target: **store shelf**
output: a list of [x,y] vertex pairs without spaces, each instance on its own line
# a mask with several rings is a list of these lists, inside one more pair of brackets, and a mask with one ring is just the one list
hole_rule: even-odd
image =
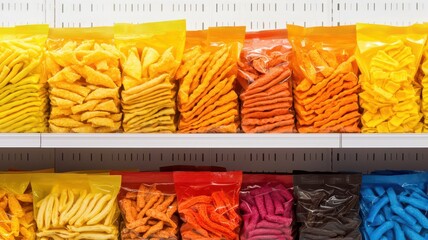
[[41,147],[44,148],[336,148],[340,147],[340,134],[124,134],[121,133],[117,134],[41,134]]
[[11,134],[7,133],[0,133],[0,147],[3,148],[40,148],[41,144],[40,138],[40,134],[36,133],[32,134],[28,134],[12,133]]
[[341,147],[344,148],[428,148],[428,134],[342,134]]

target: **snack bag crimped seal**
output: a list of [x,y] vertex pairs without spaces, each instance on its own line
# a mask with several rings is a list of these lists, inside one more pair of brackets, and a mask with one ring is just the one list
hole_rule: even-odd
[[30,174],[0,174],[0,239],[26,239],[30,240],[35,239],[35,221],[33,215],[33,196],[29,187],[29,184],[31,176]]
[[123,124],[123,128],[125,132],[141,133],[172,133],[176,131],[176,106],[175,101],[177,88],[174,76],[180,64],[183,53],[185,41],[185,28],[186,24],[184,20],[172,21],[137,24],[115,24],[115,40],[116,46],[120,49],[122,56],[120,63],[122,70],[124,88],[121,95],[121,102],[124,115]]
[[363,110],[362,119],[362,132],[369,133],[410,133],[421,132],[424,124],[421,122],[422,114],[420,110],[420,87],[415,79],[415,76],[427,36],[426,34],[418,34],[414,26],[404,27],[398,27],[369,24],[357,24],[357,39],[358,47],[356,58],[361,71],[360,82],[362,89],[361,93],[359,94],[360,104]]
[[122,216],[121,229],[121,239],[138,240],[160,239],[173,240],[178,239],[178,227],[177,201],[174,186],[172,172],[120,172],[112,171],[112,175],[122,175],[122,184],[121,191],[118,197],[118,201]]
[[355,37],[355,26],[325,27],[317,27],[307,28],[291,25],[287,25],[289,37],[293,47],[293,88],[294,108],[296,113],[297,123],[297,131],[305,133],[315,133],[319,132],[323,133],[334,132],[360,132],[360,117],[358,101],[359,84],[358,83],[358,68],[355,59],[354,54],[356,46]]
[[287,30],[273,30],[271,31],[266,31],[247,33],[243,48],[238,63],[238,81],[242,89],[240,96],[242,102],[241,111],[241,126],[243,131],[247,133],[282,133],[295,131],[294,114],[292,109],[293,101],[292,94],[290,61],[291,55],[291,46],[287,38]]
[[46,81],[43,77],[43,61],[45,50],[45,44],[48,32],[48,25],[30,25],[26,26],[17,26],[13,28],[0,28],[0,132],[47,132],[48,99]]
[[37,239],[93,239],[118,240],[118,229],[117,222],[120,212],[117,206],[117,196],[120,189],[121,180],[120,176],[76,174],[41,174],[32,175],[31,183],[34,200],[34,216],[36,220],[37,228]]
[[177,72],[176,76],[180,84],[178,94],[178,108],[180,112],[180,118],[178,127],[179,132],[188,133],[200,133],[213,132],[232,133],[237,132],[239,124],[238,123],[238,97],[235,90],[235,82],[237,71],[237,60],[239,53],[245,34],[245,27],[214,27],[204,31],[188,32],[186,42],[186,49],[180,67]]
[[[423,115],[423,124],[424,122],[423,132],[428,132],[428,40],[425,44],[423,52],[422,57],[416,77],[417,85],[415,86],[419,86],[421,90],[421,111]],[[418,24],[416,28],[419,30],[417,31],[425,34],[428,34],[428,23],[424,23],[426,24]]]
[[122,114],[120,110],[119,89],[121,85],[121,74],[119,68],[120,53],[112,43],[114,30],[110,27],[98,27],[96,28],[75,28],[51,29],[48,41],[48,50],[46,58],[46,73],[48,78],[51,108],[49,123],[51,132],[61,133],[76,132],[74,133],[117,132],[121,126]]
[[205,239],[208,240],[239,240],[239,230],[241,219],[237,212],[239,205],[239,191],[242,180],[242,172],[235,171],[233,172],[175,172],[173,173],[178,202],[178,210],[183,224],[180,229],[181,236],[183,240]]
[[240,240],[261,239],[294,239],[296,232],[294,205],[295,203],[293,193],[293,177],[289,175],[259,174],[244,174],[242,186],[240,193],[240,208],[243,220],[243,224]]

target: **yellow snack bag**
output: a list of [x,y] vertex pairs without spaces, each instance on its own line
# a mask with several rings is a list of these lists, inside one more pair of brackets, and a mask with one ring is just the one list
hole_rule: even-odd
[[43,61],[45,49],[45,44],[48,32],[48,25],[29,25],[25,26],[17,26],[13,28],[0,28],[0,132],[45,132],[47,129],[47,111],[48,105],[47,98],[46,83],[42,77],[43,69]]
[[0,239],[35,239],[35,223],[33,215],[33,196],[29,187],[31,175],[29,174],[0,174]]
[[120,62],[122,71],[124,88],[121,95],[121,102],[124,116],[123,125],[124,132],[134,132],[145,133],[162,132],[171,133],[176,131],[175,121],[176,113],[175,101],[176,91],[176,85],[174,79],[175,74],[182,58],[185,41],[185,20],[172,21],[137,24],[115,24],[115,43],[121,54],[121,60]]
[[188,133],[198,133],[215,132],[230,133],[237,132],[239,124],[239,116],[237,100],[238,96],[235,90],[235,84],[237,73],[237,62],[243,43],[245,36],[245,27],[214,27],[204,31],[199,31],[189,32],[186,41],[186,47],[180,67],[177,72],[176,77],[179,81],[178,102],[178,108],[180,112],[180,118],[178,127],[179,132]]
[[[423,50],[422,57],[416,77],[417,83],[420,86],[421,90],[421,109],[423,116],[423,121],[424,125],[423,132],[428,132],[428,40],[425,45]],[[419,32],[423,34],[428,34],[428,23],[424,23],[426,24],[418,24],[416,27],[418,31]]]
[[34,197],[34,214],[37,226],[37,237],[51,239],[65,239],[69,238],[84,239],[118,239],[118,232],[117,219],[119,215],[116,199],[120,189],[121,181],[120,176],[102,175],[72,174],[35,174],[32,179],[31,184]]
[[418,32],[416,25],[405,27],[398,27],[370,24],[357,24],[357,43],[358,47],[356,55],[358,65],[361,71],[359,80],[362,88],[360,95],[360,105],[363,109],[362,122],[362,132],[368,133],[387,132],[405,132],[409,133],[422,132],[423,125],[420,121],[422,117],[420,109],[420,86],[415,79],[415,75],[417,71],[419,63],[427,36]]
[[70,132],[81,133],[104,132],[116,132],[120,130],[122,117],[120,110],[119,90],[122,84],[119,66],[120,53],[113,44],[113,27],[98,27],[96,28],[73,28],[51,29],[47,45],[48,51],[46,55],[46,77],[48,78],[51,108],[49,123],[50,131],[65,133]]

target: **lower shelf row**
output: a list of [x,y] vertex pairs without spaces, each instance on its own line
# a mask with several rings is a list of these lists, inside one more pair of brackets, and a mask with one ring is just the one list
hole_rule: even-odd
[[381,171],[366,175],[355,173],[320,173],[296,172],[292,175],[274,174],[244,174],[239,171],[213,172],[211,167],[199,171],[151,172],[121,172],[39,173],[0,173],[0,235],[2,239],[161,239],[205,239],[209,240],[222,239],[341,239],[424,239],[428,239],[428,172],[394,171]]

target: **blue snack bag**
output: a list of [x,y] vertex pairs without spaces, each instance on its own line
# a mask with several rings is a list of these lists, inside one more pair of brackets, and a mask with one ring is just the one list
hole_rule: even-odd
[[364,239],[371,240],[378,240],[382,239],[395,240],[418,239],[423,240],[428,239],[428,172],[392,171],[380,171],[368,175],[364,175],[362,180],[360,206],[360,214],[362,219],[361,230]]

